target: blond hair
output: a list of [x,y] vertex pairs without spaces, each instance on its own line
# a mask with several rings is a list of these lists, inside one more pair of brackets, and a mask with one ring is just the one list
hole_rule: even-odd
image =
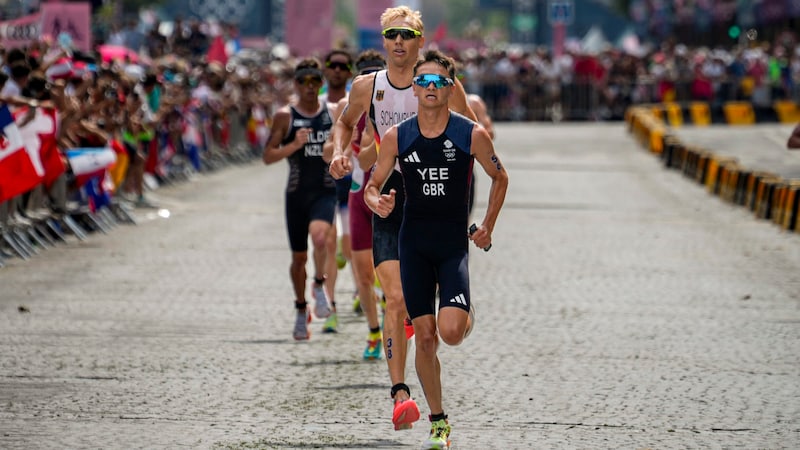
[[411,9],[407,6],[403,5],[386,9],[380,18],[381,28],[387,28],[388,24],[399,19],[408,21],[411,27],[423,33],[424,33],[424,27],[420,12]]

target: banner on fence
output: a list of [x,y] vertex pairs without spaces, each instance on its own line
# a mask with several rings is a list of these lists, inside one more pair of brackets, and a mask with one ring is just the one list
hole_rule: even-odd
[[54,2],[52,3],[43,3],[39,12],[12,20],[0,22],[0,40],[6,48],[24,47],[37,40],[47,39],[55,43],[59,40],[59,36],[69,36],[72,48],[87,52],[91,50],[92,40],[90,25],[91,10],[89,2]]

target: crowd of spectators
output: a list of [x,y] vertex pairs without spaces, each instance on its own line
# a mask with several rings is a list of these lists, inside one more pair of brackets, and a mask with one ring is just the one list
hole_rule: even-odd
[[751,101],[757,110],[770,110],[775,100],[790,100],[800,104],[800,46],[794,34],[785,34],[778,43],[747,41],[743,44],[726,48],[691,47],[669,41],[656,48],[638,54],[611,47],[597,51],[583,51],[577,46],[567,46],[561,55],[554,56],[550,48],[542,47],[529,51],[509,51],[483,52],[468,50],[456,55],[463,63],[466,90],[483,96],[495,120],[620,120],[629,105],[644,103],[706,101],[713,110],[719,110],[725,101]]
[[[32,250],[50,236],[36,225],[43,221],[56,222],[66,217],[88,217],[85,226],[103,228],[101,209],[115,211],[124,218],[130,218],[132,208],[157,208],[158,204],[148,197],[148,192],[159,185],[184,179],[193,173],[214,170],[227,164],[249,160],[258,155],[266,140],[272,111],[285,102],[292,75],[288,65],[275,60],[271,65],[257,59],[210,58],[215,37],[206,34],[196,35],[199,26],[193,23],[175,28],[173,35],[147,38],[146,33],[141,41],[143,52],[103,53],[131,43],[132,33],[110,34],[109,40],[92,52],[65,49],[44,41],[35,41],[25,48],[0,48],[0,106],[8,108],[22,136],[37,135],[29,130],[42,116],[53,118],[52,135],[45,136],[40,132],[34,142],[24,142],[31,159],[38,155],[46,173],[35,180],[33,187],[9,198],[0,197],[0,262],[19,248]],[[96,172],[80,173],[69,157],[73,149],[103,149],[95,163],[113,152],[109,164],[96,167]],[[11,192],[22,183],[29,183],[20,172],[2,181],[0,194]],[[44,140],[52,140],[61,164],[51,164],[46,161]],[[71,221],[77,228],[81,222]]]

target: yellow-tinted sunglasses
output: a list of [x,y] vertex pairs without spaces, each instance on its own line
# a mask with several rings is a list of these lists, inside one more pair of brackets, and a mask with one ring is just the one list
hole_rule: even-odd
[[383,30],[382,35],[387,39],[392,40],[396,39],[398,35],[404,40],[409,40],[413,39],[422,35],[420,31],[407,27],[391,27]]

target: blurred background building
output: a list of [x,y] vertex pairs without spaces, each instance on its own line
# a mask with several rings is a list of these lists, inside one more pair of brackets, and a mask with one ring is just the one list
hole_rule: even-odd
[[[422,11],[429,41],[454,48],[469,47],[494,47],[512,44],[526,46],[558,46],[565,41],[592,38],[617,47],[634,39],[639,43],[656,45],[669,39],[693,46],[732,46],[753,34],[770,41],[787,31],[800,30],[800,0],[406,0],[90,0],[98,37],[102,37],[112,23],[139,17],[141,9],[154,10],[157,20],[168,24],[176,18],[206,20],[211,19],[236,25],[244,42],[256,45],[265,39],[299,46],[297,50],[308,51],[307,45],[290,42],[296,39],[312,39],[316,35],[330,36],[327,43],[355,48],[373,47],[380,44],[376,18],[384,8],[398,4],[405,4]],[[36,12],[43,2],[68,0],[0,0],[0,20],[8,20]]]

